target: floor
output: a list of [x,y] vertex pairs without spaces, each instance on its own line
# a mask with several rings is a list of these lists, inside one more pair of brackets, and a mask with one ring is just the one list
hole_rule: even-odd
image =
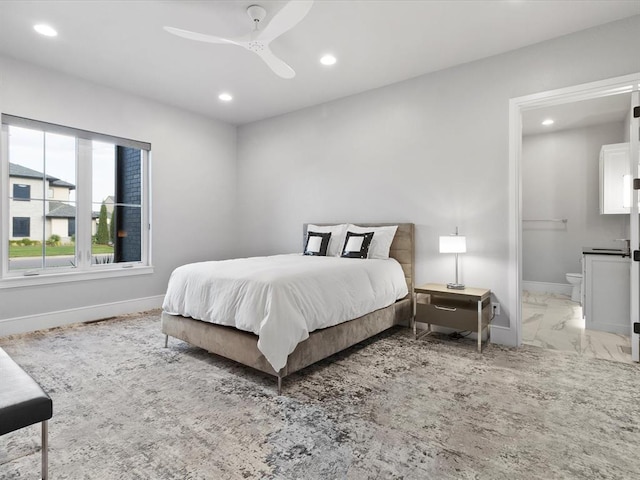
[[[49,475],[54,480],[420,480],[638,480],[638,446],[640,442],[640,367],[625,363],[597,360],[576,354],[524,345],[519,349],[490,344],[479,354],[474,340],[426,337],[416,342],[410,329],[397,327],[284,378],[282,395],[277,395],[275,378],[171,338],[167,349],[160,328],[160,311],[150,312],[1,338],[0,346],[52,396],[54,413],[49,425]],[[0,436],[0,480],[32,480],[40,478],[40,425],[34,425]]]
[[554,350],[573,351],[587,357],[605,359],[628,363],[632,363],[630,337],[606,332],[585,329],[581,306],[565,295],[523,291],[522,302],[523,336],[523,343]]

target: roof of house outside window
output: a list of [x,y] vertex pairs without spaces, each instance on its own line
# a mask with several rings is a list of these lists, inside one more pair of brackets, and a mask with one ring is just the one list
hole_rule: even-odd
[[[44,175],[43,173],[23,166],[18,164],[9,163],[9,177],[29,178],[42,179]],[[46,175],[46,178],[49,182],[51,186],[64,187],[68,188],[71,190],[76,189],[75,185],[50,175]]]
[[[49,201],[49,211],[46,215],[47,218],[76,218],[76,210],[75,206],[67,203],[56,201]],[[99,218],[99,212],[92,212],[92,218],[95,219]]]

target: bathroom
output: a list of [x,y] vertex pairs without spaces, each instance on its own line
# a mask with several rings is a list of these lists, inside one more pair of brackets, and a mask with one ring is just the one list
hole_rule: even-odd
[[523,343],[554,349],[576,351],[583,354],[623,361],[630,361],[630,335],[586,329],[582,310],[583,250],[596,248],[625,249],[629,233],[629,214],[600,214],[600,154],[602,146],[629,142],[629,116],[630,94],[622,94],[532,110],[523,114],[522,151],[522,275],[523,281],[522,310]]

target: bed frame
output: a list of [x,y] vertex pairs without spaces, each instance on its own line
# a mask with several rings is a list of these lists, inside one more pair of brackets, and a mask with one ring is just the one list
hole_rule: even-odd
[[[294,351],[288,357],[287,364],[279,372],[275,371],[257,347],[258,337],[251,333],[190,318],[162,313],[161,320],[162,331],[165,335],[165,347],[168,347],[168,337],[172,336],[216,354],[277,377],[278,395],[281,391],[283,378],[310,365],[374,336],[395,325],[410,325],[410,318],[414,315],[413,292],[415,273],[414,235],[415,228],[413,223],[382,223],[372,224],[362,223],[357,225],[368,227],[399,225],[390,250],[390,257],[395,258],[403,268],[409,293],[406,297],[385,308],[380,309],[358,318],[330,327],[311,332],[309,338],[298,344]],[[308,224],[304,224],[304,237]]]

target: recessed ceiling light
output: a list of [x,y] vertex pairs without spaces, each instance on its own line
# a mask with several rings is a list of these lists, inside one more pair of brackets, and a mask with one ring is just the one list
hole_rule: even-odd
[[546,120],[542,121],[542,125],[547,126],[554,124],[554,120],[552,119],[544,119]]
[[221,101],[228,102],[232,100],[234,98],[228,93],[221,93],[218,97]]
[[38,24],[33,27],[36,32],[42,35],[50,37],[54,37],[58,35],[58,33],[55,29],[48,25],[44,24]]
[[335,64],[337,60],[336,57],[330,54],[327,54],[322,57],[321,56],[320,62],[324,65],[328,66],[333,65]]

